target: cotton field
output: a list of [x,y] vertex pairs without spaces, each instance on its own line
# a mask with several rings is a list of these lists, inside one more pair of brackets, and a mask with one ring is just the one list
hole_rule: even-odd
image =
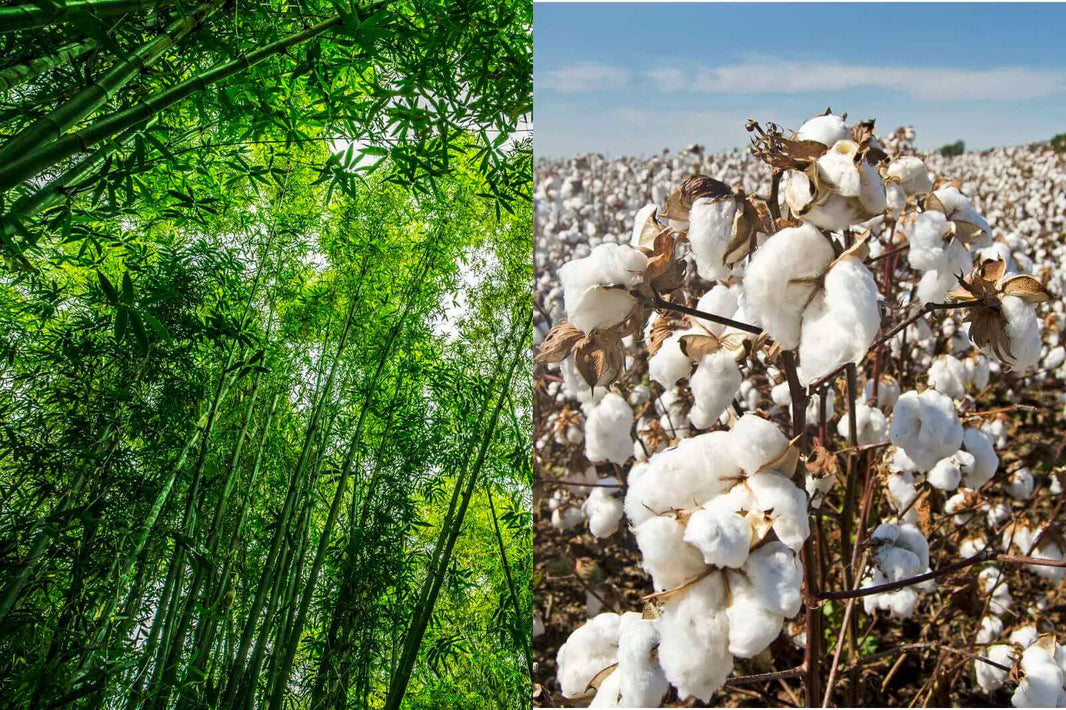
[[659,707],[739,705],[1066,706],[1066,471],[1063,467],[1066,363],[1061,294],[1066,293],[1066,156],[1043,143],[947,157],[915,151],[913,127],[884,133],[877,124],[827,112],[794,127],[749,121],[750,147],[710,156],[699,145],[649,158],[542,160],[535,167],[535,338],[537,345],[535,444],[534,703],[541,706]]

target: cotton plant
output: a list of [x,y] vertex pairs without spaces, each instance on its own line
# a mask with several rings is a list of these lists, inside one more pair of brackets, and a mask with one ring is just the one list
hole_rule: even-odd
[[[635,676],[662,679],[644,697],[633,693],[618,637],[598,650],[575,631],[557,660],[564,696],[595,706],[657,705],[673,696],[710,702],[731,674],[766,669],[767,649],[782,634],[801,647],[815,645],[802,618],[804,577],[800,551],[811,546],[814,513],[829,527],[860,504],[878,512],[851,533],[866,562],[855,610],[895,625],[924,611],[938,580],[911,581],[957,559],[968,562],[986,611],[968,620],[968,631],[993,664],[974,662],[975,684],[985,690],[1018,683],[1024,648],[1002,638],[1016,615],[1041,613],[1011,597],[1010,575],[1018,568],[1051,585],[1062,578],[1062,529],[1017,511],[1037,495],[1062,490],[1062,479],[1015,458],[1013,415],[1007,407],[984,412],[990,390],[1009,400],[1033,385],[1066,381],[1066,351],[1059,334],[1066,312],[1052,293],[1066,287],[1060,268],[1066,248],[1044,235],[1066,230],[1066,197],[1031,201],[1015,171],[995,172],[968,155],[951,161],[915,150],[913,128],[877,139],[872,121],[853,122],[827,111],[791,133],[751,122],[752,149],[713,156],[699,148],[642,159],[582,156],[538,173],[534,198],[538,237],[536,290],[546,300],[533,321],[551,403],[550,431],[536,443],[535,456],[561,456],[574,470],[557,475],[573,489],[551,509],[570,534],[635,542],[652,591],[638,619],[646,625]],[[1066,182],[1061,165],[1037,153],[1031,172],[1043,188]],[[995,158],[1028,168],[1034,154],[997,148]],[[987,563],[1001,553],[1048,564]],[[606,479],[586,462],[614,469]]]

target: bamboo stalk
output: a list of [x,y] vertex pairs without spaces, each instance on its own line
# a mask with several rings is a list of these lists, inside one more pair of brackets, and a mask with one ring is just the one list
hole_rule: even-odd
[[92,41],[64,45],[53,54],[38,57],[0,71],[0,91],[8,91],[37,77],[70,62],[96,46]]
[[53,4],[50,8],[42,4],[30,3],[0,8],[0,33],[43,26],[60,21],[69,13],[80,10],[89,12],[98,17],[109,17],[151,8],[157,5],[158,0],[69,0],[61,4]]

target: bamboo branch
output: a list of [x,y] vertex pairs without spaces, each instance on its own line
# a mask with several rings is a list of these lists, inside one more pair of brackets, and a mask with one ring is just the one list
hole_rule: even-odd
[[30,3],[0,8],[0,33],[43,26],[60,21],[68,14],[75,11],[86,11],[98,17],[109,17],[151,8],[157,4],[158,0],[70,0],[65,3],[49,3],[50,8],[44,4]]
[[94,47],[94,43],[90,41],[65,45],[52,54],[32,59],[24,63],[10,67],[0,72],[0,91],[7,91],[20,85],[73,60]]

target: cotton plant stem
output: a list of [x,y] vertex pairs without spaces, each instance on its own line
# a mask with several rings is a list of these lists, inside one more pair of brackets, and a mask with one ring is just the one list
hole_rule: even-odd
[[805,669],[802,665],[790,669],[765,673],[731,677],[725,681],[725,686],[740,686],[784,679],[799,677],[805,675]]
[[670,302],[663,299],[659,293],[655,292],[651,305],[657,309],[674,311],[731,327],[757,335],[762,334],[762,329],[756,326],[702,311],[683,305]]
[[[849,653],[854,647],[855,641],[854,631],[852,628],[854,619],[853,611],[857,598],[853,598],[848,600],[835,648],[825,692],[822,702],[822,707],[828,707],[831,699],[843,648],[846,636],[850,641]],[[868,559],[868,553],[864,553],[858,574],[855,575],[856,579],[861,579]]]

